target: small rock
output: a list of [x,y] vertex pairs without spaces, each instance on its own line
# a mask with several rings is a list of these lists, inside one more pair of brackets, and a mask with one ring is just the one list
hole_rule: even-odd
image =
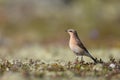
[[112,63],[108,66],[111,68],[115,68],[116,65],[113,63]]

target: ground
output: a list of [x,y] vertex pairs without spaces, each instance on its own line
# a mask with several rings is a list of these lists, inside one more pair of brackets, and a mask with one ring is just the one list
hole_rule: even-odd
[[98,63],[96,64],[90,59],[86,57],[84,57],[84,61],[82,62],[81,63],[80,58],[78,59],[77,60],[75,56],[69,49],[61,47],[50,47],[48,48],[42,47],[38,45],[33,45],[35,46],[28,46],[15,49],[15,48],[12,50],[7,50],[3,48],[0,51],[1,51],[0,68],[0,80],[8,80],[9,77],[9,80],[32,80],[40,80],[38,79],[45,80],[81,80],[119,80],[120,78],[120,62],[118,54],[120,53],[119,49],[98,49],[90,50],[91,54],[97,59]]

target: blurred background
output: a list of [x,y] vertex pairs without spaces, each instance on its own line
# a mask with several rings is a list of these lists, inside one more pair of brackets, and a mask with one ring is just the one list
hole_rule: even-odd
[[[111,56],[114,52],[117,54],[116,57],[118,57],[119,49],[115,49],[120,47],[120,1],[118,0],[0,0],[0,57],[3,58],[15,57],[15,58],[19,57],[23,58],[27,57],[31,58],[35,57],[45,59],[45,55],[48,60],[54,57],[50,55],[54,53],[58,58],[59,57],[64,54],[66,53],[72,55],[72,53],[68,47],[68,41],[69,37],[65,30],[69,28],[72,28],[78,31],[79,35],[81,39],[84,43],[87,48],[97,57],[102,54],[101,53],[111,54]],[[105,49],[110,52],[107,52],[103,51]],[[109,50],[114,49],[113,52]],[[57,56],[58,52],[61,55],[58,55]],[[97,49],[101,51],[96,51]],[[44,54],[46,52],[47,56]],[[102,51],[100,49],[102,48]],[[9,56],[7,55],[10,54]]]

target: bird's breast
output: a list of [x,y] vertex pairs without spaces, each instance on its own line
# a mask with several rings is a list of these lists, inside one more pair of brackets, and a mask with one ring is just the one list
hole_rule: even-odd
[[80,47],[77,42],[74,38],[70,38],[69,45],[70,48],[74,53],[82,55],[84,52],[85,51],[81,48]]

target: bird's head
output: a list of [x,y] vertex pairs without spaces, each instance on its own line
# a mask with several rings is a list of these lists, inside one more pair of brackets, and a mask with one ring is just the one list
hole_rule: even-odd
[[73,35],[77,33],[74,29],[69,29],[65,31],[68,32],[69,35]]

